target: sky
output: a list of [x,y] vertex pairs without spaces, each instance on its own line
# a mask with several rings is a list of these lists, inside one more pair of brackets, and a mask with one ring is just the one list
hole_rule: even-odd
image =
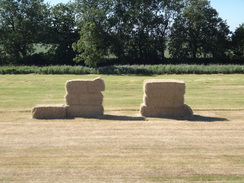
[[[212,7],[216,9],[219,14],[219,18],[220,16],[222,19],[227,21],[227,25],[230,26],[230,30],[234,32],[237,27],[239,27],[240,24],[244,23],[244,0],[209,0]],[[45,0],[45,2],[49,2],[52,6],[53,5],[60,3],[66,3],[70,1],[71,0]]]
[[219,14],[219,18],[220,16],[222,19],[227,21],[227,25],[231,26],[230,27],[230,30],[234,32],[237,27],[239,27],[240,24],[244,23],[244,0],[210,0],[210,3],[212,7],[216,9]]

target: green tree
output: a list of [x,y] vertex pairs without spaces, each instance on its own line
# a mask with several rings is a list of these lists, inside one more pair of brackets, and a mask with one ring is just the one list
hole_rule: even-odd
[[93,0],[77,0],[76,5],[81,15],[78,23],[81,27],[80,34],[80,39],[73,44],[73,49],[78,53],[73,61],[80,62],[84,62],[86,65],[95,67],[102,63],[109,54],[109,35],[108,37],[109,28],[107,16],[110,14],[110,0],[103,0],[99,1]]
[[181,12],[176,18],[171,30],[171,35],[170,39],[169,48],[170,53],[173,57],[180,58],[187,58],[208,57],[221,58],[227,56],[225,55],[227,48],[228,36],[230,32],[226,22],[221,19],[218,15],[217,11],[211,7],[209,1],[205,0],[184,0],[184,7]]
[[82,29],[80,32],[80,36],[81,36],[77,43],[72,44],[75,51],[79,52],[74,60],[77,62],[83,62],[87,65],[90,66],[95,67],[104,62],[105,58],[108,54],[108,45],[105,45],[104,36],[102,33],[103,32],[98,26],[98,25],[93,22],[88,22],[84,25],[83,25]]
[[49,21],[48,25],[49,27],[45,41],[46,44],[52,45],[52,49],[50,49],[53,53],[54,55],[52,61],[52,63],[57,64],[69,64],[73,62],[73,58],[75,57],[75,53],[72,48],[72,44],[78,40],[79,38],[78,29],[76,25],[76,20],[75,18],[76,14],[75,7],[73,3],[69,3],[65,4],[60,3],[52,7],[51,8],[49,17]]
[[163,1],[159,0],[137,0],[133,1],[125,0],[119,1],[114,1],[113,8],[113,12],[110,18],[111,25],[113,28],[111,32],[115,41],[113,41],[113,50],[115,55],[122,60],[128,58],[136,60],[140,60],[146,63],[151,62],[156,59],[164,59],[164,53],[166,48],[166,44],[167,38],[169,34],[169,29],[172,23],[174,18],[177,14],[180,7],[180,0],[167,0]]
[[38,42],[44,37],[41,37],[43,29],[43,25],[47,10],[47,6],[43,2],[43,0],[1,0],[0,3],[0,44],[2,51],[5,55],[5,59],[9,59],[9,63],[19,63],[29,55],[33,50],[33,44]]
[[157,52],[154,46],[155,42],[153,38],[154,35],[149,33],[152,33],[156,26],[156,23],[152,21],[153,15],[151,8],[151,1],[146,1],[136,0],[134,1],[124,1],[122,2],[118,1],[115,5],[115,9],[113,19],[114,24],[111,25],[114,27],[111,32],[116,41],[114,41],[115,45],[113,44],[116,56],[121,57],[122,55],[122,59],[128,58],[131,60],[139,60],[143,62],[147,60],[152,56],[157,56]]
[[244,23],[240,25],[235,31],[232,36],[232,48],[234,56],[234,58],[239,59],[244,59]]
[[[166,47],[166,43],[169,32],[170,25],[172,24],[174,18],[177,14],[181,0],[133,0],[135,1],[127,0],[103,0],[99,1],[93,0],[76,0],[76,4],[80,12],[80,24],[81,26],[80,39],[74,46],[75,49],[80,52],[80,53],[75,60],[79,62],[83,60],[91,65],[92,59],[97,58],[92,62],[100,62],[97,60],[101,60],[105,61],[107,57],[112,56],[116,57],[121,61],[137,61],[141,63],[152,63],[154,60],[163,59]],[[95,54],[93,58],[91,54]],[[90,59],[90,61],[86,61],[84,60]]]

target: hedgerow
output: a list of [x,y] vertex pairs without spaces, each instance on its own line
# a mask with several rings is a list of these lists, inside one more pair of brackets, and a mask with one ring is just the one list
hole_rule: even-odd
[[124,75],[122,74],[131,75],[150,75],[173,74],[244,74],[244,65],[193,65],[182,64],[178,65],[129,65],[107,66],[103,67],[93,68],[82,66],[69,66],[65,65],[61,66],[47,66],[43,67],[33,66],[4,66],[0,67],[0,74],[74,74],[78,75],[91,74],[96,74],[119,75]]

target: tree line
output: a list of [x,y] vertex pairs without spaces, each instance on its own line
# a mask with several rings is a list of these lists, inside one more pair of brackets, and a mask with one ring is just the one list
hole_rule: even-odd
[[[200,60],[211,60],[215,62],[223,61],[243,63],[244,57],[244,24],[242,24],[233,32],[231,32],[226,22],[219,16],[217,11],[211,7],[210,2],[206,0],[98,0],[75,0],[65,4],[59,4],[52,6],[48,3],[44,3],[44,0],[0,0],[0,65],[10,64],[17,65],[66,65],[80,64],[94,67],[102,65],[114,64],[152,64],[165,63],[171,59],[171,61],[191,61],[196,62]],[[39,51],[41,46],[44,51]]]

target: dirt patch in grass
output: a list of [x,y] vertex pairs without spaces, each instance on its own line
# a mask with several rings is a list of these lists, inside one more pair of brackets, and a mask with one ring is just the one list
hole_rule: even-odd
[[228,182],[244,182],[244,134],[243,111],[203,111],[198,111],[192,120],[182,120],[154,118],[141,118],[136,111],[107,111],[104,118],[99,119],[79,118],[64,120],[33,120],[29,112],[12,112],[0,113],[0,182],[123,182],[209,182],[213,181]]

